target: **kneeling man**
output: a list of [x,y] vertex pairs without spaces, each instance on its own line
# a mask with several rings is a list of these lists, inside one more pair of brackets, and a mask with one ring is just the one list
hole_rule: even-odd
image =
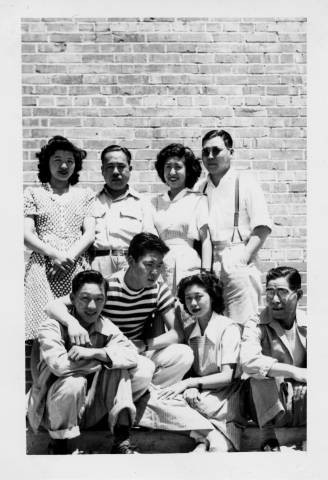
[[40,357],[32,360],[33,384],[29,402],[28,419],[35,432],[41,424],[47,429],[52,440],[48,453],[60,454],[77,452],[76,441],[80,434],[80,428],[86,428],[96,424],[107,414],[109,428],[114,434],[114,445],[111,453],[134,453],[129,443],[129,432],[135,418],[135,409],[132,398],[130,372],[137,364],[137,351],[135,347],[112,322],[100,315],[106,301],[107,283],[99,272],[91,270],[78,273],[73,280],[72,285],[70,312],[88,333],[90,342],[88,346],[78,346],[70,342],[67,328],[52,318],[45,320],[39,329],[39,345]]
[[251,376],[250,383],[251,402],[250,409],[254,420],[258,421],[262,436],[261,450],[278,451],[280,448],[273,427],[294,426],[306,426],[307,369],[306,371],[306,318],[305,313],[297,308],[298,302],[302,296],[300,273],[295,268],[281,266],[270,270],[267,275],[266,282],[266,290],[267,306],[262,313],[258,324],[251,320],[246,324],[244,329],[241,350],[241,361],[244,372]]

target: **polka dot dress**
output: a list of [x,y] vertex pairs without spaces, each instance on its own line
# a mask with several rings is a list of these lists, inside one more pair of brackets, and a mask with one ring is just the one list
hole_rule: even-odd
[[[84,189],[70,186],[69,190],[66,194],[58,195],[53,192],[49,184],[42,184],[42,187],[29,187],[24,190],[24,216],[34,216],[36,234],[43,242],[61,251],[68,251],[73,244],[82,237],[82,225],[85,217],[91,215],[94,194],[91,189]],[[38,328],[42,320],[46,318],[44,311],[45,306],[53,299],[67,294],[71,291],[72,278],[79,272],[90,268],[89,260],[86,254],[81,255],[67,273],[59,280],[49,280],[49,272],[52,266],[49,257],[32,251],[25,273],[25,322],[26,340],[36,338],[38,333]]]

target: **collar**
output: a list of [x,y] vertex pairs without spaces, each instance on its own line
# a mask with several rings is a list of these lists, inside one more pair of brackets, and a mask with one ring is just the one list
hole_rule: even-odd
[[[222,333],[228,325],[232,324],[232,321],[228,318],[222,315],[220,315],[213,311],[212,315],[204,332],[204,336],[208,340],[213,344],[216,344],[221,337]],[[198,323],[196,319],[193,319],[195,325],[188,339],[196,338],[197,337],[201,337],[201,331]]]
[[128,184],[128,188],[125,193],[114,199],[113,199],[111,195],[107,189],[105,184],[102,189],[99,193],[99,195],[104,194],[113,202],[122,200],[123,199],[128,197],[129,196],[139,199],[141,198],[140,193],[138,192],[129,185]]
[[207,179],[206,181],[209,186],[214,189],[215,189],[230,181],[234,179],[236,175],[237,172],[236,171],[233,167],[230,166],[229,170],[226,173],[221,179],[218,185],[216,187],[214,184],[211,179],[210,174],[207,174]]
[[183,189],[173,198],[175,199],[171,200],[168,194],[168,192],[165,192],[162,194],[161,195],[163,199],[164,200],[168,202],[175,202],[182,198],[191,193],[196,194],[194,193],[199,193],[187,187]]

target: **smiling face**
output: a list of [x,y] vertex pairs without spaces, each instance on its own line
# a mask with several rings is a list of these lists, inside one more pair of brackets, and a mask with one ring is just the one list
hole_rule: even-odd
[[172,157],[167,159],[164,166],[164,176],[165,182],[168,186],[170,190],[179,191],[185,188],[186,176],[186,169],[184,160],[180,158],[176,157]]
[[73,153],[69,151],[63,150],[57,150],[49,159],[49,169],[51,176],[50,183],[55,181],[56,182],[66,183],[73,174],[75,169],[75,161]]
[[219,136],[211,138],[203,144],[202,156],[202,160],[205,167],[208,171],[211,176],[218,176],[222,177],[230,168],[232,154],[231,150],[226,148],[223,138]]
[[95,283],[85,283],[75,294],[71,293],[70,297],[73,305],[75,308],[78,319],[82,326],[87,329],[91,327],[91,325],[95,323],[99,317],[104,306],[106,298],[105,291],[103,286]]
[[130,174],[132,167],[129,165],[128,160],[124,152],[120,151],[111,151],[106,154],[103,162],[101,171],[104,178],[106,184],[109,189],[117,193],[123,192],[125,191],[130,178]]
[[281,278],[274,279],[268,282],[266,289],[266,297],[269,310],[273,319],[279,322],[283,328],[290,329],[295,321],[296,315],[296,310],[299,297],[297,292],[290,289],[289,283],[286,277],[279,277]]
[[129,268],[127,273],[128,273],[129,282],[132,288],[137,290],[139,289],[152,287],[157,280],[162,271],[163,265],[163,259],[164,255],[162,253],[155,251],[146,252],[136,260],[131,256],[128,257]]
[[212,301],[210,296],[202,285],[194,284],[186,288],[185,293],[185,304],[189,313],[194,317],[200,320],[209,320],[212,314]]

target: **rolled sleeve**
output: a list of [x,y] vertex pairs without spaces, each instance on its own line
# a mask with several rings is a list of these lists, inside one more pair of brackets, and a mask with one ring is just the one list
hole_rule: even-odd
[[110,330],[104,349],[107,355],[110,360],[110,364],[106,365],[105,363],[106,368],[117,369],[128,369],[133,368],[137,366],[138,357],[138,353],[136,348],[132,342],[112,323],[106,322],[106,327]]
[[262,348],[261,343],[262,333],[260,328],[252,321],[248,321],[245,325],[243,333],[240,354],[240,360],[243,371],[251,376],[260,377],[266,377],[273,364],[277,362],[277,359],[262,354]]
[[241,339],[240,334],[240,328],[236,325],[231,325],[226,328],[223,334],[222,339],[222,346],[221,359],[218,359],[218,366],[220,369],[222,365],[227,364],[234,364],[238,363],[239,359]]
[[270,218],[264,194],[258,182],[252,174],[247,173],[245,176],[245,180],[247,187],[246,201],[248,214],[250,219],[250,226],[252,230],[259,226],[265,226],[272,230],[272,222]]

